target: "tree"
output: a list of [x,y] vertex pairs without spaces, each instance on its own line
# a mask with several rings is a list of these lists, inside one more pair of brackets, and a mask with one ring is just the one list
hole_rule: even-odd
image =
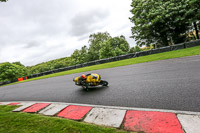
[[187,14],[186,12],[185,16],[189,21],[190,24],[193,25],[194,29],[196,33],[196,38],[199,39],[200,39],[199,35],[200,19],[200,4],[199,0],[190,0],[188,5],[187,8]]
[[64,62],[62,61],[58,61],[54,64],[54,68],[52,69],[56,69],[61,68],[66,66]]
[[142,51],[142,50],[139,46],[135,46],[135,47],[130,48],[129,53],[134,53]]
[[99,57],[100,59],[107,58],[115,56],[115,52],[113,50],[111,46],[110,39],[101,44],[101,48],[99,52]]
[[41,63],[33,66],[30,66],[26,67],[28,71],[29,75],[43,72],[51,70],[60,68],[69,66],[70,64],[70,57],[65,57],[63,58],[57,59],[46,62]]
[[100,59],[105,58],[116,56],[122,55],[128,53],[129,51],[129,45],[127,41],[126,41],[124,36],[119,36],[121,37],[117,37],[111,38],[107,40],[103,43],[101,43],[100,55]]
[[0,67],[0,81],[11,81],[17,79],[17,78],[27,76],[27,69],[25,67],[14,64],[12,64],[8,62],[1,64]]
[[6,2],[8,0],[0,0],[0,2]]
[[115,37],[110,39],[110,44],[114,51],[115,51],[116,55],[117,56],[127,53],[128,53],[129,49],[129,45],[127,41],[126,41],[124,36],[119,36],[121,37]]
[[110,34],[108,32],[104,32],[104,33],[99,32],[97,33],[91,34],[89,37],[89,44],[88,55],[88,59],[91,61],[100,59],[99,58],[99,51],[101,48],[101,44],[103,43],[110,38],[111,38]]
[[87,46],[84,45],[79,52],[80,52],[80,62],[79,63],[81,64],[89,61],[88,54],[88,50]]
[[72,65],[80,64],[80,51],[77,49],[76,49],[71,56],[71,61],[72,59],[71,64]]
[[80,50],[76,49],[71,56],[71,62],[70,60],[71,64],[70,62],[71,65],[80,64],[84,63],[89,61],[88,56],[88,50],[87,46],[84,45]]
[[18,62],[14,62],[11,64],[15,64],[20,66],[25,67],[21,62],[17,61]]
[[186,17],[184,17],[187,11],[187,5],[189,4],[189,0],[166,0],[162,1],[158,0],[133,0],[131,5],[132,7],[131,13],[134,15],[130,19],[135,25],[132,29],[132,36],[136,41],[139,46],[151,44],[163,46],[166,46],[170,44],[184,42],[186,39],[186,31],[188,31],[189,27],[189,23]]

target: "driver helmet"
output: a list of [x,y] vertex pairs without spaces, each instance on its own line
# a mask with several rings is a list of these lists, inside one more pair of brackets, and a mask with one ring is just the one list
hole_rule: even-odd
[[86,79],[86,75],[84,74],[82,74],[81,77],[82,79]]

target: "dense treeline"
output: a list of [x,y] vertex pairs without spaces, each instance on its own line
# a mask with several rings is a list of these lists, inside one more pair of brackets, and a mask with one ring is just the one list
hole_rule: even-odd
[[129,44],[126,40],[124,36],[122,35],[119,37],[111,37],[109,33],[107,32],[100,32],[92,34],[89,37],[89,47],[88,47],[85,45],[79,49],[74,50],[73,54],[69,57],[62,58],[46,62],[38,64],[34,66],[27,67],[28,71],[29,74],[33,74],[51,70],[60,68],[74,65],[79,64],[85,63],[91,61],[117,56],[129,53],[134,53],[142,50],[138,47],[138,46],[130,48]]
[[39,73],[51,70],[60,68],[68,66],[70,66],[70,57],[64,57],[66,58],[62,58],[54,60],[53,60],[46,62],[41,63],[33,66],[28,66],[26,67],[28,71],[28,73],[29,75],[37,73]]
[[199,39],[200,16],[200,4],[199,0],[169,0],[165,1],[159,0],[132,0],[132,5],[131,3],[132,8],[131,13],[134,15],[129,19],[134,23],[134,27],[132,27],[132,36],[136,41],[139,46],[147,45],[152,44],[157,47],[170,45],[180,43],[191,40],[192,39]]

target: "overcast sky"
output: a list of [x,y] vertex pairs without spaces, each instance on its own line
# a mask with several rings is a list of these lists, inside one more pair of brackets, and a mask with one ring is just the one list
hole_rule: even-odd
[[70,56],[75,49],[80,49],[83,45],[89,46],[88,41],[90,34],[107,31],[112,37],[124,35],[132,48],[135,44],[134,40],[130,38],[131,34],[131,28],[133,25],[128,18],[131,17],[131,0],[10,0],[5,3],[0,3],[0,63],[5,62],[11,62],[20,61],[23,65],[29,66],[55,59]]

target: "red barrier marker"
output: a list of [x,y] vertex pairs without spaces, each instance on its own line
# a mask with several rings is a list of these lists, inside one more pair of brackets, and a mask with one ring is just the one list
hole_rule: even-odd
[[127,111],[124,121],[124,129],[131,131],[141,132],[150,133],[184,133],[178,120],[175,114],[173,113],[156,112],[146,111]]
[[81,106],[71,105],[67,107],[56,116],[67,118],[67,119],[80,120],[93,108],[91,107],[85,106]]
[[10,105],[17,105],[21,103],[9,103],[11,104],[7,104]]
[[18,78],[18,81],[23,81],[23,76],[22,78]]
[[51,104],[49,103],[37,103],[33,105],[24,110],[23,112],[33,112],[31,113],[37,112],[42,109],[48,106],[49,105]]

